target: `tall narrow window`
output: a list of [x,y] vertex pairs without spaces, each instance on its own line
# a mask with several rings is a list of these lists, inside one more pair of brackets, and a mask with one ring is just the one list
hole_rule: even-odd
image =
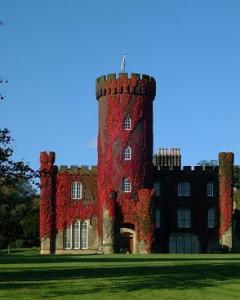
[[72,247],[72,227],[71,225],[67,225],[67,226],[64,232],[64,248],[67,249],[71,249]]
[[73,245],[73,249],[79,249],[80,247],[80,223],[81,222],[77,221],[73,223],[72,228],[72,235]]
[[79,181],[73,181],[71,184],[71,198],[74,199],[82,199],[82,183]]
[[155,195],[159,197],[160,195],[160,189],[161,185],[160,187],[160,182],[156,182],[154,183]]
[[209,197],[213,197],[214,195],[214,186],[213,182],[209,182],[207,185],[207,196]]
[[127,130],[131,130],[131,118],[128,117],[124,119],[124,129]]
[[209,208],[208,211],[208,218],[207,222],[208,224],[208,228],[214,228],[216,225],[216,210],[213,206],[212,208]]
[[183,208],[179,209],[178,210],[178,228],[190,228],[191,226],[191,213],[190,209],[186,209]]
[[131,160],[131,149],[129,146],[125,148],[124,151],[123,156],[125,161],[126,160]]
[[182,182],[178,183],[178,196],[181,197],[189,197],[191,193],[190,184],[189,182]]
[[160,228],[161,226],[161,218],[160,209],[156,209],[155,214],[155,224],[156,228]]
[[129,179],[127,178],[125,178],[123,182],[123,191],[126,192],[131,192],[131,183]]
[[88,225],[87,221],[85,221],[81,223],[81,248],[83,249],[87,249],[88,247]]

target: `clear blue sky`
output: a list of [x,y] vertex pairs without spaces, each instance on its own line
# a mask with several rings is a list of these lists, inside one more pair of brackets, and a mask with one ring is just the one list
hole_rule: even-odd
[[8,97],[1,105],[0,127],[10,128],[15,141],[14,146],[16,159],[23,159],[34,168],[38,167],[39,151],[50,150],[57,152],[56,164],[97,164],[97,154],[95,143],[97,132],[97,102],[95,98],[95,80],[99,75],[120,71],[120,61],[123,53],[127,53],[127,72],[145,73],[154,76],[157,82],[157,94],[154,104],[154,149],[161,147],[181,147],[184,165],[193,165],[202,159],[215,159],[220,151],[235,151],[235,162],[240,164],[240,1],[227,0],[193,0],[113,1],[43,0],[39,1],[25,0],[0,0],[0,19],[6,23],[0,27],[0,74],[8,78],[9,83],[0,90]]

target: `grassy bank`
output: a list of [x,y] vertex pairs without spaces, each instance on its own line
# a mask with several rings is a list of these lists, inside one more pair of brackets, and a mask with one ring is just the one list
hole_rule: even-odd
[[94,255],[84,256],[40,256],[37,250],[15,250],[9,255],[0,252],[0,299],[41,299],[45,298],[54,299],[132,299],[136,300],[157,299],[225,299],[240,299],[240,255],[155,255],[116,255],[98,256]]

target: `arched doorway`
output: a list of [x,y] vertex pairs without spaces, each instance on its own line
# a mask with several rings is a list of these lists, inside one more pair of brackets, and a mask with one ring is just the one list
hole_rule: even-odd
[[120,229],[120,234],[119,249],[121,253],[136,253],[136,234],[135,230],[123,227],[123,228]]

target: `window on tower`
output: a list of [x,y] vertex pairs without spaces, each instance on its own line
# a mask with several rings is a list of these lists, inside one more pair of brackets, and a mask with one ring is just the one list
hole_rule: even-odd
[[123,182],[123,191],[127,193],[127,192],[131,192],[132,187],[131,184],[130,180],[127,178],[125,178]]
[[124,130],[131,130],[131,118],[128,117],[124,119]]
[[129,146],[125,148],[124,151],[123,156],[125,161],[126,160],[131,160],[131,149]]

